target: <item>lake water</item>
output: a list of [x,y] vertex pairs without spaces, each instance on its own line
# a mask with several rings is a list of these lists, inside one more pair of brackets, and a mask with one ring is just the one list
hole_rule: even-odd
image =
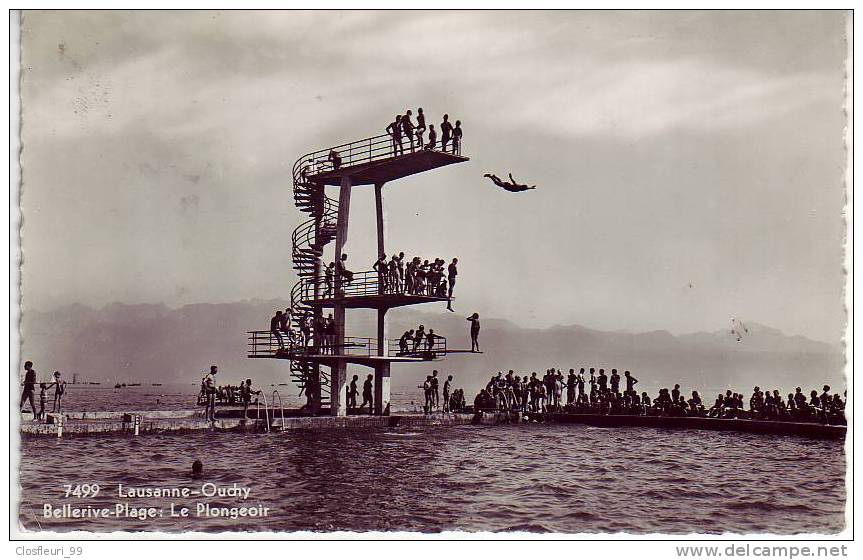
[[[28,529],[107,531],[420,531],[530,531],[574,533],[620,532],[637,533],[836,533],[844,527],[845,461],[841,442],[732,433],[643,429],[604,429],[573,425],[526,424],[501,426],[467,426],[396,429],[309,431],[261,434],[199,432],[135,437],[27,438],[22,443],[20,522]],[[162,514],[147,520],[124,517],[46,521],[42,516],[44,504],[114,508],[118,502],[157,508]],[[249,498],[119,498],[118,485],[200,489],[203,483],[250,488]],[[203,499],[212,507],[269,506],[269,515],[251,518],[202,517],[170,518],[170,503],[194,510]],[[93,498],[63,498],[63,484],[99,483],[101,493]],[[203,478],[192,479],[189,466],[197,457],[204,462]]]

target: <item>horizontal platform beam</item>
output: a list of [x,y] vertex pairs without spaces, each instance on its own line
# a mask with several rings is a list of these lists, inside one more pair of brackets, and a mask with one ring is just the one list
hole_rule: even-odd
[[407,294],[384,294],[380,295],[367,295],[347,296],[336,298],[303,299],[303,303],[312,306],[318,306],[330,308],[336,305],[342,305],[346,308],[353,308],[386,309],[398,307],[428,303],[447,302],[449,298],[443,297]]
[[387,183],[408,176],[448,165],[469,161],[470,158],[434,150],[420,150],[410,153],[409,147],[406,154],[398,156],[340,168],[336,170],[307,176],[308,180],[325,185],[340,186],[342,178],[347,176],[351,178],[351,186],[360,186]]

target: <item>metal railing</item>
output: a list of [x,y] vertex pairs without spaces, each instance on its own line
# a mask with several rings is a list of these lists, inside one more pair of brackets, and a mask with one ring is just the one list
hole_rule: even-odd
[[[344,344],[338,345],[329,343],[326,338],[318,344],[313,337],[306,344],[294,337],[281,334],[284,344],[280,345],[277,336],[271,331],[248,331],[248,355],[255,357],[278,357],[294,359],[301,359],[305,356],[336,355],[363,357],[378,357],[378,346],[376,338],[366,337],[345,337]],[[393,357],[406,357],[432,360],[447,353],[446,337],[435,334],[430,342],[426,335],[420,340],[409,339],[406,346],[402,346],[399,339],[386,339],[387,355]]]
[[296,295],[304,301],[323,299],[384,295],[398,295],[402,294],[447,298],[447,284],[439,285],[434,290],[429,286],[425,285],[420,289],[413,288],[407,292],[404,281],[387,273],[382,275],[375,271],[354,272],[352,280],[342,279],[339,287],[334,277],[328,279],[326,275],[318,276],[319,292],[315,294],[315,284],[313,279],[305,279],[294,288],[299,292],[291,296]]
[[[271,397],[271,402],[275,408],[276,399],[278,396],[279,409],[281,417],[281,427],[283,431],[286,429],[286,422],[284,414],[284,408],[282,399],[278,390],[273,390]],[[275,420],[275,415],[273,415],[273,423]]]
[[378,161],[421,151],[433,151],[461,155],[464,142],[460,142],[456,151],[451,139],[444,150],[441,141],[437,141],[434,147],[428,146],[428,130],[423,137],[424,146],[420,146],[417,137],[409,138],[402,135],[400,141],[388,133],[308,153],[301,157],[295,164],[293,168],[294,181],[306,182],[312,176],[331,172],[343,168]]

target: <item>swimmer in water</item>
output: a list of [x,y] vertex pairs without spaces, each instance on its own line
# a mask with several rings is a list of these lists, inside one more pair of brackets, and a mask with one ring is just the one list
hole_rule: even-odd
[[200,478],[203,473],[203,465],[201,461],[197,459],[193,463],[191,473],[193,478]]

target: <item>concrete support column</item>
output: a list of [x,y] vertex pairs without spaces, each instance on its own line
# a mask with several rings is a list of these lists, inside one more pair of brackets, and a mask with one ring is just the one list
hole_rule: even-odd
[[[346,176],[341,179],[335,250],[335,258],[340,259],[347,240],[350,202],[351,194],[351,178]],[[347,363],[343,360],[336,360],[331,369],[331,416],[347,416],[345,388],[346,384],[346,375]],[[341,305],[335,305],[333,315],[335,328],[334,353],[339,354],[345,354],[345,307]],[[335,278],[337,295],[341,287],[341,278]]]
[[374,392],[374,413],[377,415],[390,415],[390,362],[377,364],[375,367]]

